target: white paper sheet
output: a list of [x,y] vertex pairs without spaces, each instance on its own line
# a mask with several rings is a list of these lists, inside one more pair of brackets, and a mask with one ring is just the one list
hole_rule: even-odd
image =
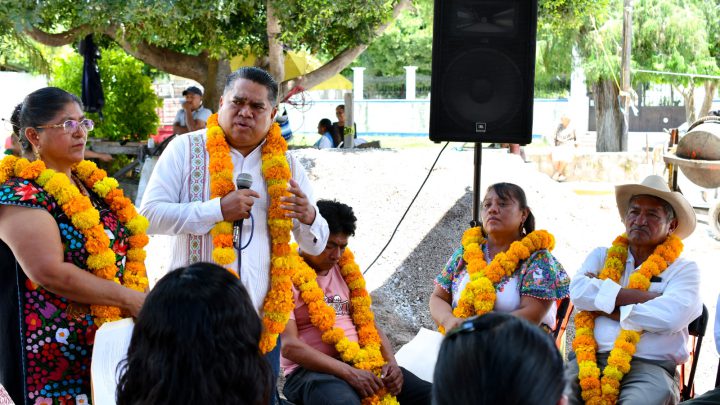
[[444,336],[438,332],[424,328],[421,328],[416,336],[409,342],[400,348],[400,349],[395,355],[398,364],[422,379],[432,383],[434,370],[439,350]]
[[128,318],[103,324],[96,333],[92,357],[91,376],[93,391],[93,404],[112,405],[116,404],[116,390],[119,377],[118,364],[125,359],[133,331],[134,323],[133,319]]

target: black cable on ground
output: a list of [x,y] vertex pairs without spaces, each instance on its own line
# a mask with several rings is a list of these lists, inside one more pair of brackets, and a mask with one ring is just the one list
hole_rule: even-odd
[[444,150],[448,146],[449,142],[446,142],[438,154],[428,172],[427,175],[413,198],[405,211],[387,242],[376,257],[367,268],[363,271],[363,275],[367,273],[374,264],[381,256],[387,247],[388,247],[396,233],[400,225],[404,219],[418,196],[426,183],[436,164]]

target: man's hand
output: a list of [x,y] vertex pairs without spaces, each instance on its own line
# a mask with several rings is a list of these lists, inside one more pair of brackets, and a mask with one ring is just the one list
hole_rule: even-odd
[[290,212],[286,213],[285,216],[289,218],[294,218],[307,225],[311,225],[314,221],[316,213],[314,207],[310,202],[295,180],[291,179],[290,178],[288,191],[295,196],[289,197],[282,197],[281,200],[284,204],[280,207]]
[[192,104],[185,101],[183,103],[182,101],[181,107],[187,112],[192,112],[191,105]]
[[256,198],[260,198],[260,195],[256,192],[250,189],[244,189],[240,190],[236,190],[229,193],[220,199],[221,206],[221,210],[224,220],[232,222],[237,220],[249,218],[250,211]]
[[374,395],[379,389],[383,387],[383,383],[381,379],[377,377],[374,373],[364,370],[355,369],[353,366],[348,366],[347,374],[344,380],[359,394],[361,398],[365,398]]
[[382,367],[382,372],[381,376],[384,386],[392,395],[397,396],[400,392],[402,388],[403,382],[403,375],[401,370],[399,366],[396,361],[392,361],[394,362],[389,362]]

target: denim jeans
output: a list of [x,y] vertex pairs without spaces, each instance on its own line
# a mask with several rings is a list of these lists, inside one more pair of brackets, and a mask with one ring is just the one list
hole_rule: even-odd
[[[332,375],[312,371],[299,367],[287,377],[283,391],[288,400],[298,405],[321,405],[328,404],[361,405],[361,399],[354,389],[345,381]],[[400,404],[406,404],[431,405],[432,384],[419,378],[402,367],[403,383],[401,391],[397,398]]]

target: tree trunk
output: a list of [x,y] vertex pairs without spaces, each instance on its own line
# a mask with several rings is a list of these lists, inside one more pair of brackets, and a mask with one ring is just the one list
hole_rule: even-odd
[[596,150],[599,152],[610,152],[627,151],[627,137],[623,143],[623,133],[627,134],[624,118],[618,100],[619,92],[615,83],[612,79],[606,78],[593,85],[595,108],[597,137],[596,144]]
[[623,25],[623,38],[621,66],[622,84],[623,93],[622,104],[623,122],[627,124],[623,128],[620,139],[620,150],[627,150],[627,139],[629,128],[630,113],[632,101],[632,90],[630,69],[632,48],[632,38],[633,34],[632,27],[633,0],[624,0]]
[[713,80],[709,80],[704,83],[705,92],[702,104],[698,113],[698,117],[704,117],[708,115],[714,98],[718,83],[718,81]]
[[681,94],[683,97],[686,116],[686,122],[691,125],[696,119],[694,100],[694,88],[695,90],[694,82],[691,80],[688,87],[678,86],[674,86]]
[[226,79],[230,72],[230,64],[228,59],[219,60],[213,59],[208,59],[208,65],[207,69],[208,73],[207,78],[199,83],[203,85],[205,92],[203,98],[203,103],[205,107],[210,108],[213,112],[217,112],[219,108],[219,101],[224,89]]
[[268,72],[276,79],[278,83],[282,83],[285,79],[284,64],[285,60],[282,45],[279,41],[279,39],[281,32],[280,22],[275,13],[275,11],[271,0],[266,1],[267,15],[266,27],[268,40],[268,57],[269,67]]

